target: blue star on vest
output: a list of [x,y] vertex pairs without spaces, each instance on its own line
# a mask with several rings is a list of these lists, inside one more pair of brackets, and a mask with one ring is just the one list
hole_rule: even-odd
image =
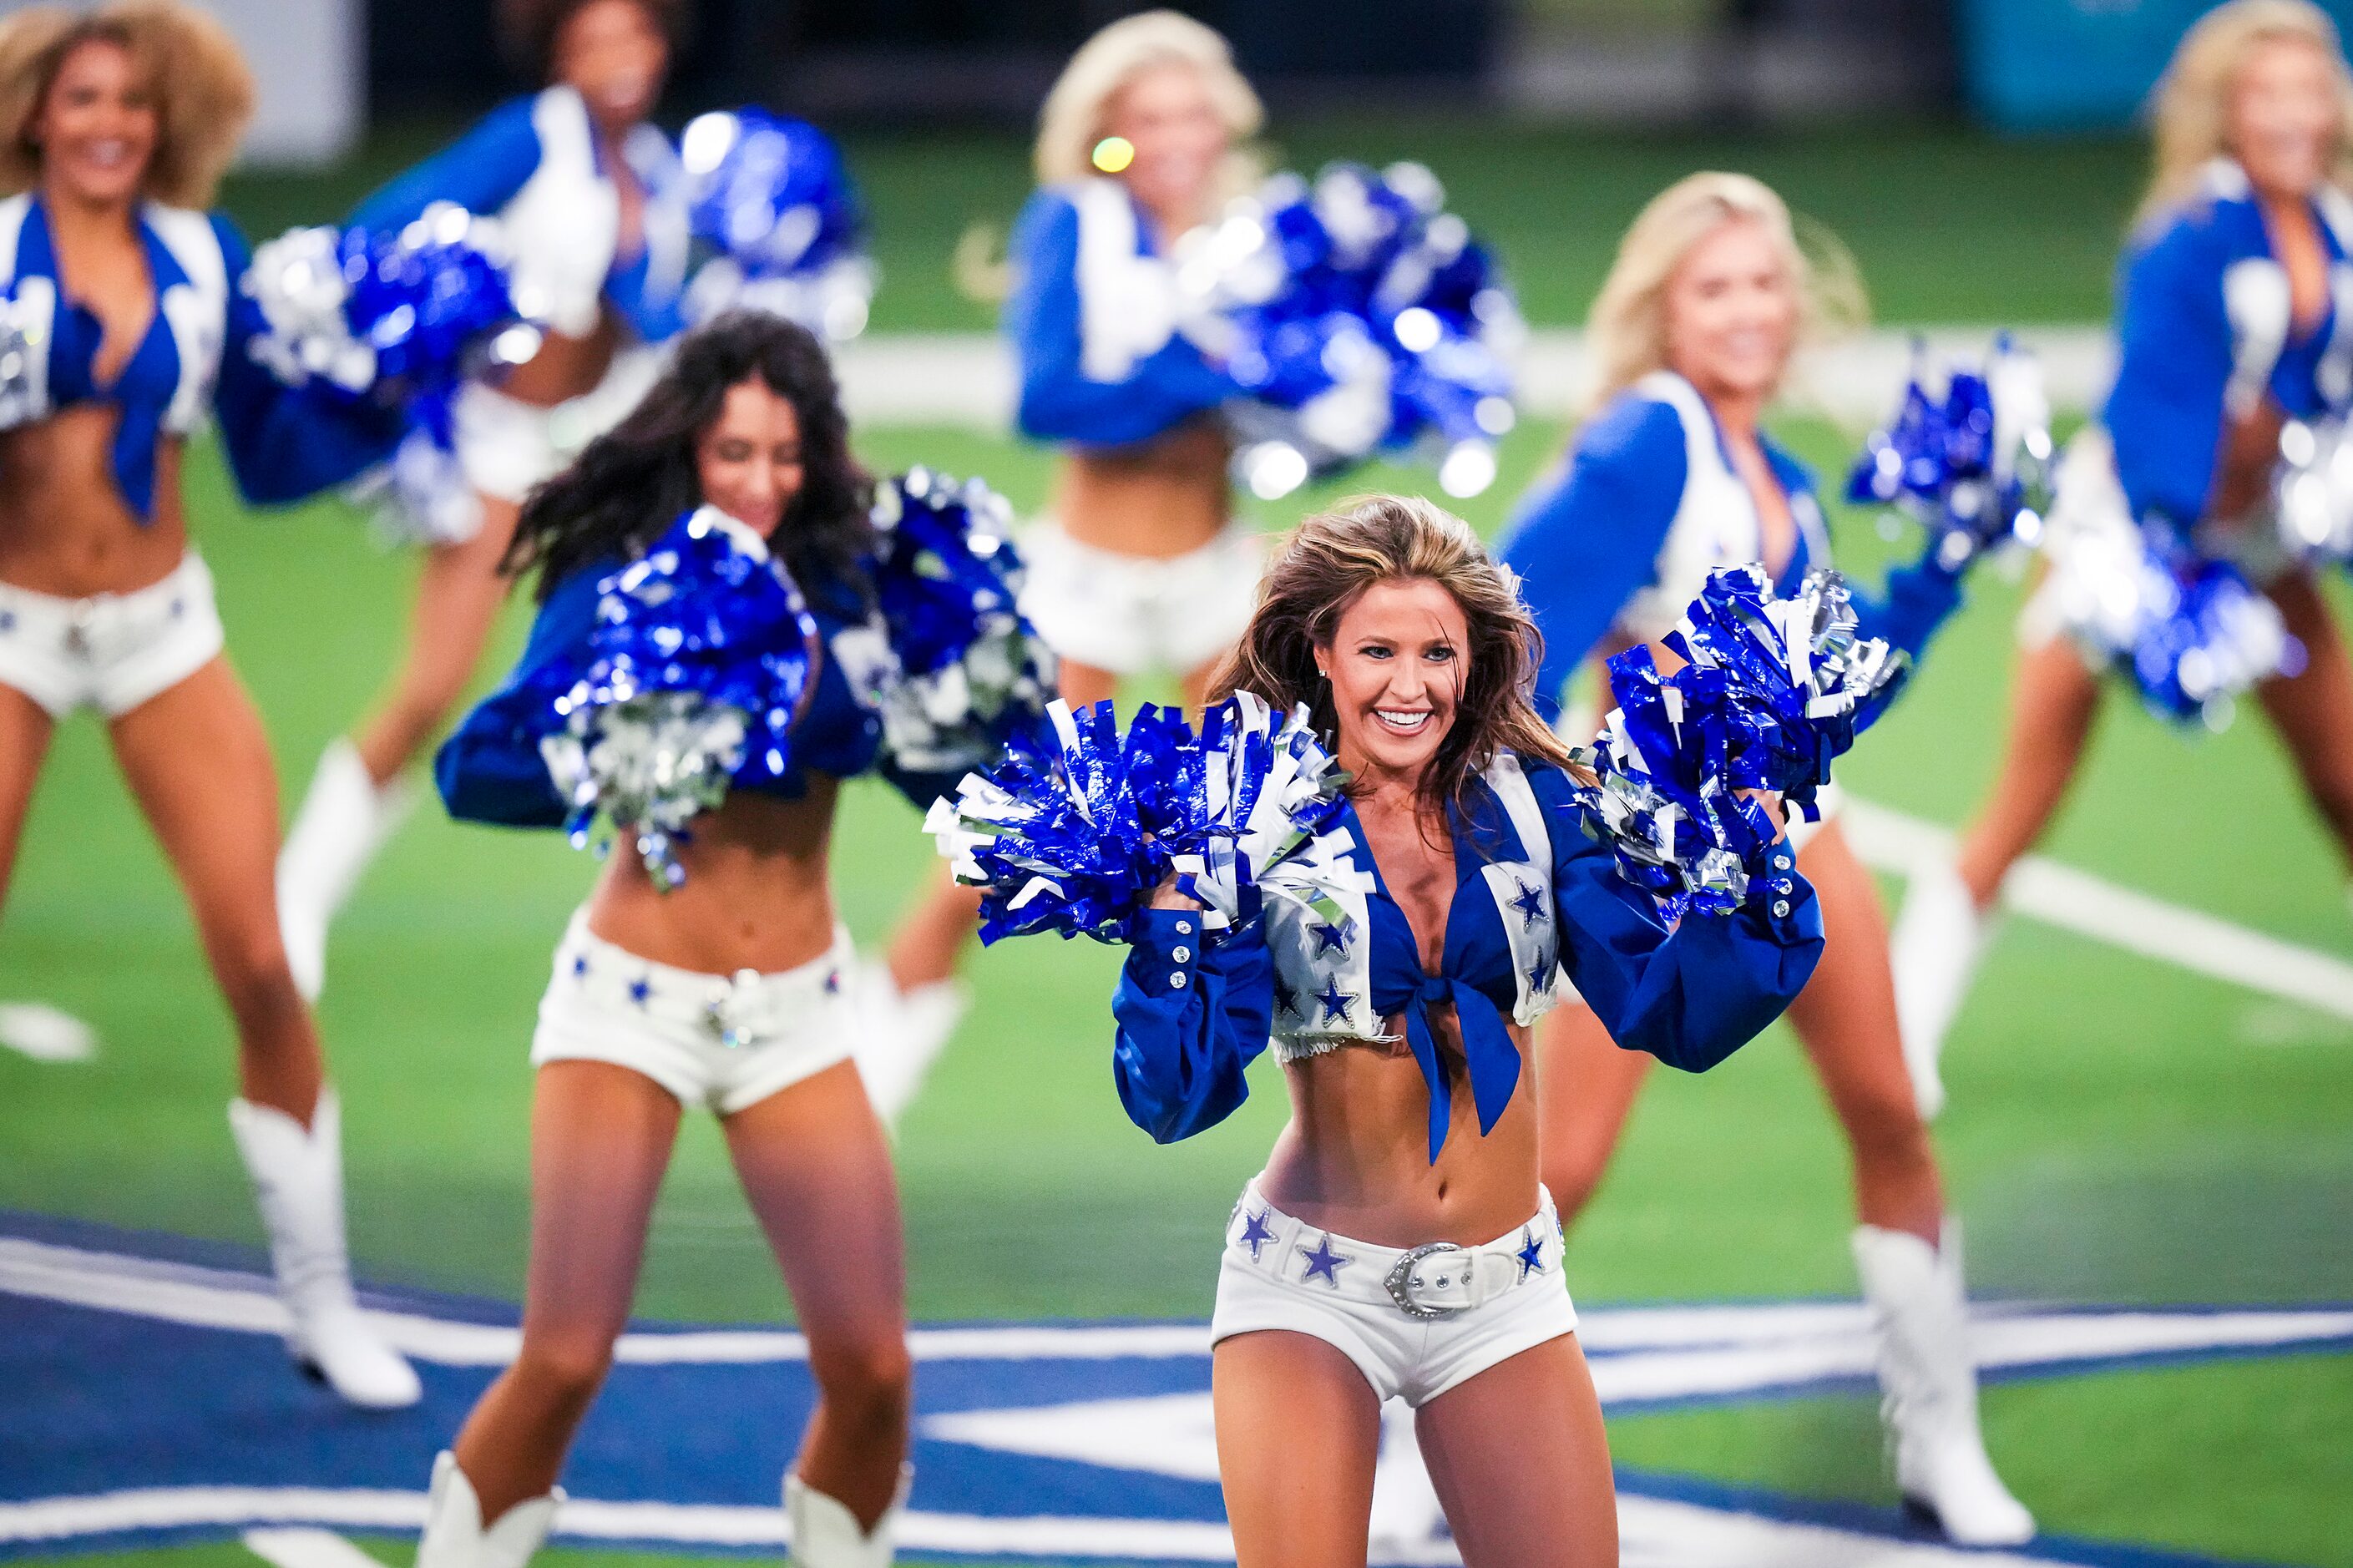
[[1262,1211],[1247,1216],[1244,1229],[1239,1238],[1240,1244],[1248,1247],[1254,1261],[1259,1259],[1262,1247],[1272,1238],[1272,1232],[1267,1223],[1268,1214]]
[[1289,1016],[1304,1016],[1304,1011],[1298,992],[1279,975],[1274,982],[1273,996],[1278,1014]]
[[1550,987],[1557,963],[1550,952],[1539,951],[1525,974],[1532,993],[1542,993]]
[[1520,1265],[1520,1279],[1524,1280],[1532,1273],[1541,1273],[1545,1270],[1542,1259],[1542,1237],[1532,1230],[1528,1233],[1524,1247],[1514,1255]]
[[1306,1265],[1302,1279],[1303,1283],[1313,1281],[1320,1275],[1333,1289],[1337,1289],[1337,1271],[1353,1259],[1332,1250],[1329,1235],[1320,1237],[1314,1250],[1302,1247],[1299,1251]]
[[1326,952],[1344,952],[1348,939],[1351,922],[1345,921],[1337,923],[1320,923],[1311,929],[1315,943],[1313,956],[1320,956]]
[[1354,994],[1340,991],[1335,977],[1328,980],[1325,989],[1314,999],[1324,1008],[1324,1023],[1342,1022],[1356,999]]
[[631,982],[628,987],[628,994],[632,1002],[642,1008],[648,1005],[651,988],[649,980],[641,977]]
[[1545,898],[1541,889],[1515,882],[1516,895],[1508,901],[1510,907],[1521,914],[1526,929],[1534,929],[1543,917],[1545,907]]

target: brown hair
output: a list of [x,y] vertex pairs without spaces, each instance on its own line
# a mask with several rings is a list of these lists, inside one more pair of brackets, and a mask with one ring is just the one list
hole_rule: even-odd
[[1539,718],[1530,700],[1543,643],[1512,574],[1493,560],[1469,525],[1420,497],[1377,495],[1344,501],[1336,510],[1307,518],[1281,548],[1262,580],[1250,625],[1209,682],[1211,702],[1247,689],[1280,710],[1307,702],[1314,726],[1328,746],[1336,742],[1336,720],[1330,688],[1316,668],[1315,649],[1331,645],[1343,615],[1367,589],[1384,582],[1427,579],[1448,590],[1464,613],[1469,633],[1468,667],[1454,721],[1422,779],[1419,792],[1426,809],[1463,805],[1472,778],[1505,749],[1534,760],[1569,765],[1569,751]]
[[0,22],[0,189],[11,195],[39,184],[43,156],[33,128],[66,58],[86,43],[105,43],[121,48],[132,59],[156,106],[158,136],[143,183],[144,194],[171,206],[207,209],[254,110],[253,77],[232,37],[216,19],[176,0],[118,0],[86,15],[47,5],[21,11]]
[[[572,19],[596,0],[496,0],[494,26],[501,50],[516,68],[540,83],[548,82],[560,35]],[[663,35],[673,51],[682,47],[692,21],[691,0],[632,0]]]

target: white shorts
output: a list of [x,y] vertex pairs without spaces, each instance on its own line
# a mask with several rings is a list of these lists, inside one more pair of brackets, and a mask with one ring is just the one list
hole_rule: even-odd
[[705,1106],[721,1115],[733,1114],[852,1057],[857,1032],[848,981],[852,952],[845,931],[827,955],[793,970],[766,975],[747,969],[732,977],[684,970],[650,962],[589,932],[585,910],[575,913],[556,952],[551,982],[542,1002],[530,1058],[534,1068],[560,1060],[597,1060],[630,1068],[655,1081],[686,1106]]
[[[1212,1343],[1246,1332],[1284,1330],[1330,1343],[1351,1360],[1381,1400],[1400,1397],[1416,1408],[1515,1354],[1576,1331],[1577,1319],[1562,1272],[1562,1235],[1552,1199],[1540,1188],[1540,1208],[1525,1225],[1479,1247],[1400,1250],[1334,1236],[1285,1215],[1264,1202],[1253,1180],[1229,1224],[1211,1329]],[[1415,1315],[1398,1295],[1427,1309],[1445,1309],[1436,1315]]]
[[666,356],[660,349],[639,346],[617,353],[603,381],[593,390],[551,407],[522,402],[490,385],[470,381],[459,390],[453,407],[457,456],[469,483],[481,494],[519,505],[533,489],[565,470],[592,439],[615,426],[632,411],[659,375]]
[[66,600],[0,583],[0,683],[22,692],[58,720],[87,705],[111,720],[184,681],[221,653],[224,644],[211,574],[193,549],[170,574],[152,585],[125,594]]
[[1255,533],[1234,525],[1198,550],[1166,559],[1125,555],[1074,541],[1055,522],[1047,520],[1026,532],[1021,543],[1029,569],[1020,607],[1050,649],[1060,658],[1124,677],[1156,670],[1185,674],[1201,668],[1233,646],[1250,621],[1263,563],[1262,542]]

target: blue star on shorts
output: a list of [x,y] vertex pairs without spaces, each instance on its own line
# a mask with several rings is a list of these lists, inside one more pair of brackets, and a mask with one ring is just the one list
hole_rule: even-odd
[[1272,1238],[1272,1232],[1267,1223],[1268,1214],[1261,1211],[1247,1216],[1244,1229],[1238,1240],[1248,1247],[1254,1261],[1259,1259],[1262,1247]]
[[641,977],[631,982],[628,987],[628,994],[632,1002],[640,1007],[647,1006],[649,998],[651,987],[649,980]]
[[1301,1282],[1310,1282],[1320,1275],[1333,1289],[1337,1289],[1337,1271],[1353,1259],[1332,1249],[1329,1235],[1320,1237],[1314,1249],[1302,1247],[1298,1249],[1306,1265]]
[[1521,1267],[1520,1279],[1524,1280],[1532,1273],[1541,1273],[1545,1270],[1542,1259],[1542,1237],[1532,1230],[1528,1235],[1524,1247],[1514,1255]]

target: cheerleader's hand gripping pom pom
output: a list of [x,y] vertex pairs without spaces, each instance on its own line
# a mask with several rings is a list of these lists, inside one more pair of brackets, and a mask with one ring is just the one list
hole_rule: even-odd
[[1812,820],[1818,816],[1814,794],[1830,778],[1831,763],[1884,706],[1905,665],[1883,641],[1860,638],[1843,585],[1833,573],[1815,572],[1795,595],[1778,599],[1759,567],[1718,569],[1666,642],[1687,664],[1662,677],[1646,646],[1630,649],[1608,662],[1615,707],[1594,747],[1577,753],[1599,781],[1576,790],[1576,807],[1588,835],[1613,850],[1620,875],[1661,901],[1668,915],[1732,913],[1747,899],[1751,878],[1768,874],[1767,859],[1780,830],[1752,792],[1771,792]]
[[615,836],[627,836],[657,885],[668,889],[684,879],[677,851],[693,817],[720,805],[735,784],[775,784],[787,775],[791,731],[810,676],[817,629],[796,590],[754,532],[707,507],[674,523],[641,558],[600,582],[596,626],[580,658],[555,661],[515,693],[524,722],[538,730],[541,756],[569,812],[565,826],[575,845],[607,853]]
[[854,190],[834,143],[816,126],[752,108],[703,114],[689,123],[681,136],[681,161],[688,179],[689,219],[691,235],[712,253],[691,283],[685,306],[691,321],[705,321],[730,308],[757,309],[792,320],[828,342],[842,342],[861,334],[868,322],[876,274],[862,247],[862,223]]
[[1947,571],[1957,571],[1985,552],[2013,542],[2029,547],[2040,542],[2050,502],[2052,454],[2049,406],[2039,363],[2001,334],[1983,373],[1956,367],[1947,375],[1940,396],[1931,394],[1923,373],[1924,351],[1916,348],[1913,374],[1894,420],[1868,438],[1847,485],[1850,502],[1894,507],[1926,529],[1933,556]]
[[1282,174],[1180,244],[1176,258],[1185,332],[1225,364],[1240,393],[1226,410],[1235,433],[1237,479],[1263,500],[1278,500],[1314,476],[1344,468],[1380,449],[1416,450],[1437,463],[1441,488],[1456,497],[1474,496],[1493,481],[1495,445],[1515,422],[1510,360],[1525,335],[1510,292],[1461,217],[1445,211],[1442,188],[1422,165],[1399,163],[1380,173],[1355,163],[1331,163],[1312,183]]
[[1016,735],[1034,731],[1052,699],[1056,677],[1054,658],[1017,607],[1027,572],[1009,537],[1011,504],[978,479],[961,482],[919,467],[880,486],[871,516],[877,545],[865,563],[890,652],[871,696],[882,724],[884,751],[899,774],[954,776],[997,759]]
[[1203,925],[1211,941],[1250,923],[1259,911],[1256,877],[1309,843],[1337,818],[1345,776],[1309,728],[1303,708],[1278,720],[1260,698],[1239,692],[1207,714],[1198,738],[1177,712],[1145,705],[1122,737],[1108,700],[1077,712],[1056,701],[1040,733],[1014,746],[995,768],[965,778],[956,796],[936,802],[925,825],[962,883],[984,889],[982,939],[1041,931],[1124,941],[1134,918],[1168,879],[1204,906]]
[[396,234],[321,227],[294,229],[259,247],[242,285],[260,308],[268,330],[251,340],[250,353],[282,383],[341,403],[402,409],[410,428],[387,469],[364,486],[364,498],[387,500],[381,521],[395,535],[431,542],[464,539],[479,526],[480,508],[456,462],[452,408],[459,388],[469,376],[497,374],[534,355],[542,340],[510,286],[497,226],[449,203],[437,203]]

